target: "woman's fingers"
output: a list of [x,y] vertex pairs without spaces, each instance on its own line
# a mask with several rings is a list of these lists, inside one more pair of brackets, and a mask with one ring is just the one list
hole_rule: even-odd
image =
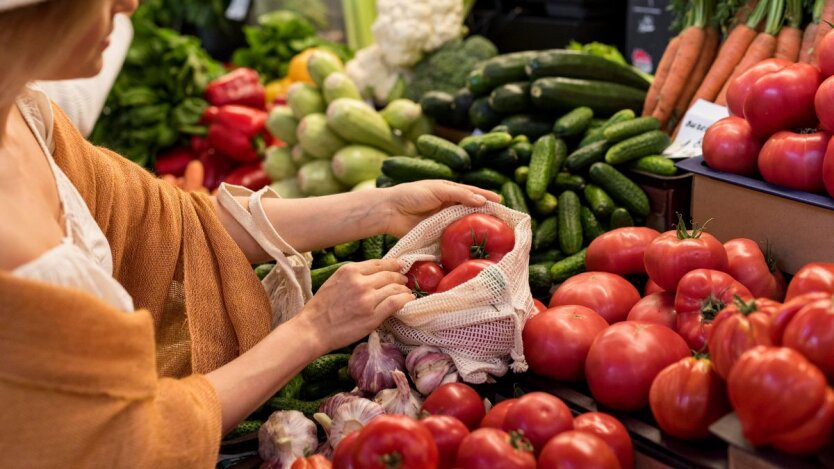
[[377,272],[386,271],[398,272],[401,268],[401,262],[397,259],[387,259],[383,260],[373,260],[358,262],[353,265],[357,272],[364,275],[369,275]]
[[439,198],[444,201],[457,203],[469,206],[477,207],[483,205],[487,200],[495,202],[499,202],[500,198],[496,193],[472,186],[455,183],[447,182],[440,185]]
[[381,298],[375,309],[374,313],[382,316],[387,317],[399,310],[403,308],[406,304],[415,299],[414,294],[405,287],[397,285],[391,285],[376,292]]
[[407,282],[407,277],[399,272],[387,271],[379,271],[366,276],[370,286],[374,288],[381,288],[387,285],[392,284],[405,285]]

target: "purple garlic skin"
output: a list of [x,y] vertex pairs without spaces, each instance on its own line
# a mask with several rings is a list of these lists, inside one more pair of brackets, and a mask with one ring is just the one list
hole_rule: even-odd
[[457,370],[451,357],[434,347],[423,345],[412,350],[408,355],[406,361],[406,365],[408,372],[414,383],[416,388],[422,395],[427,396],[443,384],[460,381]]
[[362,397],[346,392],[340,392],[326,399],[319,407],[318,412],[323,413],[332,418],[337,410],[341,405],[360,398]]
[[302,457],[312,452],[318,445],[317,431],[316,424],[307,418],[299,411],[275,411],[259,430],[259,454],[264,463],[264,467],[272,469],[289,469],[297,457]]
[[370,334],[368,342],[358,345],[354,350],[348,364],[349,375],[357,384],[360,390],[375,396],[381,390],[396,387],[392,374],[396,370],[404,371],[405,367],[405,360],[402,354],[394,344],[382,343],[377,332],[375,331]]
[[418,418],[422,404],[422,401],[417,393],[410,388],[407,377],[402,371],[397,370],[392,373],[396,385],[396,389],[386,389],[379,392],[375,398],[374,401],[382,406],[387,414],[394,414],[405,415],[414,418]]
[[360,430],[362,428],[375,418],[385,413],[384,409],[378,404],[370,400],[362,398],[357,398],[338,407],[334,413],[330,427],[328,431],[328,440],[332,448],[336,447],[343,437],[354,431]]

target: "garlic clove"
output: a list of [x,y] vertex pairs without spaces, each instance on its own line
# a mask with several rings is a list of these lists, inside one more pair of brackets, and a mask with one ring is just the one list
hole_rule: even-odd
[[368,342],[358,345],[354,350],[348,364],[349,374],[356,382],[361,391],[375,395],[381,390],[393,388],[395,384],[391,375],[394,370],[405,370],[405,360],[402,354],[394,344],[382,342],[378,334],[375,330],[369,336]]
[[374,400],[382,406],[387,414],[397,414],[406,415],[415,418],[419,415],[420,409],[422,405],[422,401],[416,393],[411,390],[406,375],[402,372],[397,370],[392,373],[397,388],[380,391],[377,395]]

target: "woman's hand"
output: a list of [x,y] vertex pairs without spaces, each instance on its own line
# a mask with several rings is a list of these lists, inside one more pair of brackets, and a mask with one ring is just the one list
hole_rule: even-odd
[[398,237],[402,237],[422,220],[439,211],[452,205],[461,204],[472,207],[480,207],[488,200],[494,202],[500,202],[500,197],[493,192],[475,187],[441,180],[430,180],[398,185],[384,190],[390,194],[388,199],[392,208],[392,215],[387,227],[386,232]]
[[342,266],[325,282],[315,295],[302,310],[299,318],[307,322],[321,346],[328,351],[348,345],[364,337],[379,326],[382,321],[415,298],[409,288],[405,286],[407,277],[399,273],[401,266],[397,259],[388,259],[353,263]]

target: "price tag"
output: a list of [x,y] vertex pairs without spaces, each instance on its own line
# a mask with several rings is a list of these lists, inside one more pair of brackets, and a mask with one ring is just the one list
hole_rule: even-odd
[[718,120],[729,116],[728,108],[703,100],[698,100],[686,114],[674,142],[662,153],[671,158],[690,158],[702,155],[702,142],[706,129]]

